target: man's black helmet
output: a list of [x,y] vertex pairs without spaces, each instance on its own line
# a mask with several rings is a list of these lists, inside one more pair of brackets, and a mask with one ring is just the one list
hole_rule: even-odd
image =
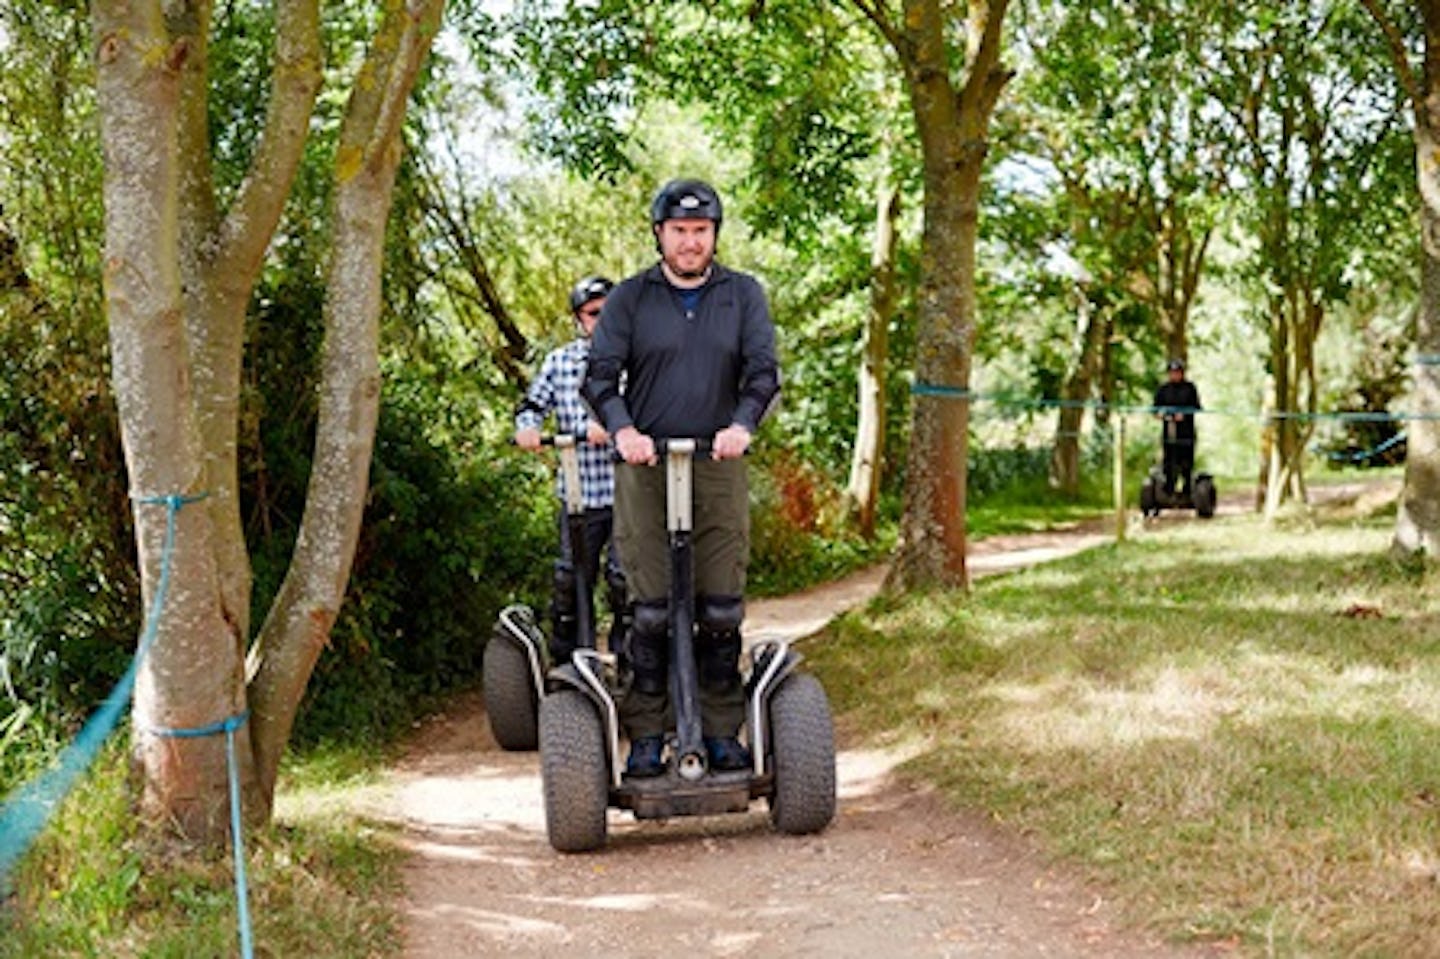
[[1184,370],[1185,368],[1185,364],[1183,360],[1179,358],[1171,358],[1167,364],[1167,371]]
[[651,205],[651,219],[652,227],[671,219],[708,219],[714,222],[717,234],[721,225],[723,216],[720,198],[714,189],[704,181],[693,179],[674,179],[664,184],[656,194]]
[[609,279],[596,275],[581,278],[572,289],[569,298],[570,309],[572,314],[577,312],[586,304],[594,300],[608,296],[614,285]]

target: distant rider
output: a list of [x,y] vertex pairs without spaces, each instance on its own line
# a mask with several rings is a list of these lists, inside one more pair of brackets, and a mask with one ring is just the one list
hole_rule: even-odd
[[1195,385],[1185,378],[1185,362],[1178,358],[1172,358],[1167,365],[1167,380],[1156,389],[1153,405],[1162,424],[1163,465],[1165,480],[1165,493],[1169,497],[1188,500],[1190,496],[1196,438],[1194,413],[1202,408],[1199,394]]

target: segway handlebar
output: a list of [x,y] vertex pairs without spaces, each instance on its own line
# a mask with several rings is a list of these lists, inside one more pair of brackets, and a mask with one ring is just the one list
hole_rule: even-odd
[[[586,436],[566,434],[543,435],[539,438],[542,447],[563,447],[579,445],[592,445],[601,446],[608,445],[608,441],[603,444],[592,444]],[[513,446],[518,445],[512,435],[507,442]]]
[[[672,452],[689,452],[692,456],[698,458],[708,457],[713,452],[713,438],[705,438],[657,437],[652,439],[657,457],[663,457]],[[617,448],[612,457],[616,463],[623,462],[623,458]],[[749,455],[748,449],[745,455]]]

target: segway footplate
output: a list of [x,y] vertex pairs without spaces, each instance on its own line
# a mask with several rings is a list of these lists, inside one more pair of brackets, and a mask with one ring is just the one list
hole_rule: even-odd
[[771,789],[770,776],[755,776],[747,770],[708,773],[705,778],[694,782],[684,780],[672,768],[665,775],[649,778],[626,778],[620,788],[612,792],[612,805],[631,810],[637,819],[660,819],[745,812],[753,799],[770,794]]

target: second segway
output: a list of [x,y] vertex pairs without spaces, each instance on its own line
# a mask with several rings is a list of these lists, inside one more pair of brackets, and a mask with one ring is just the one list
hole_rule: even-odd
[[[546,674],[550,667],[546,637],[532,608],[516,602],[502,609],[483,655],[483,692],[492,735],[503,749],[514,751],[534,750],[538,745],[538,704],[547,692]],[[565,522],[574,581],[575,629],[578,647],[593,650],[598,646],[592,601],[594,574],[589,568],[584,504],[581,491],[578,446],[584,440],[562,434],[541,439],[543,445],[554,447],[559,456],[564,490]]]

